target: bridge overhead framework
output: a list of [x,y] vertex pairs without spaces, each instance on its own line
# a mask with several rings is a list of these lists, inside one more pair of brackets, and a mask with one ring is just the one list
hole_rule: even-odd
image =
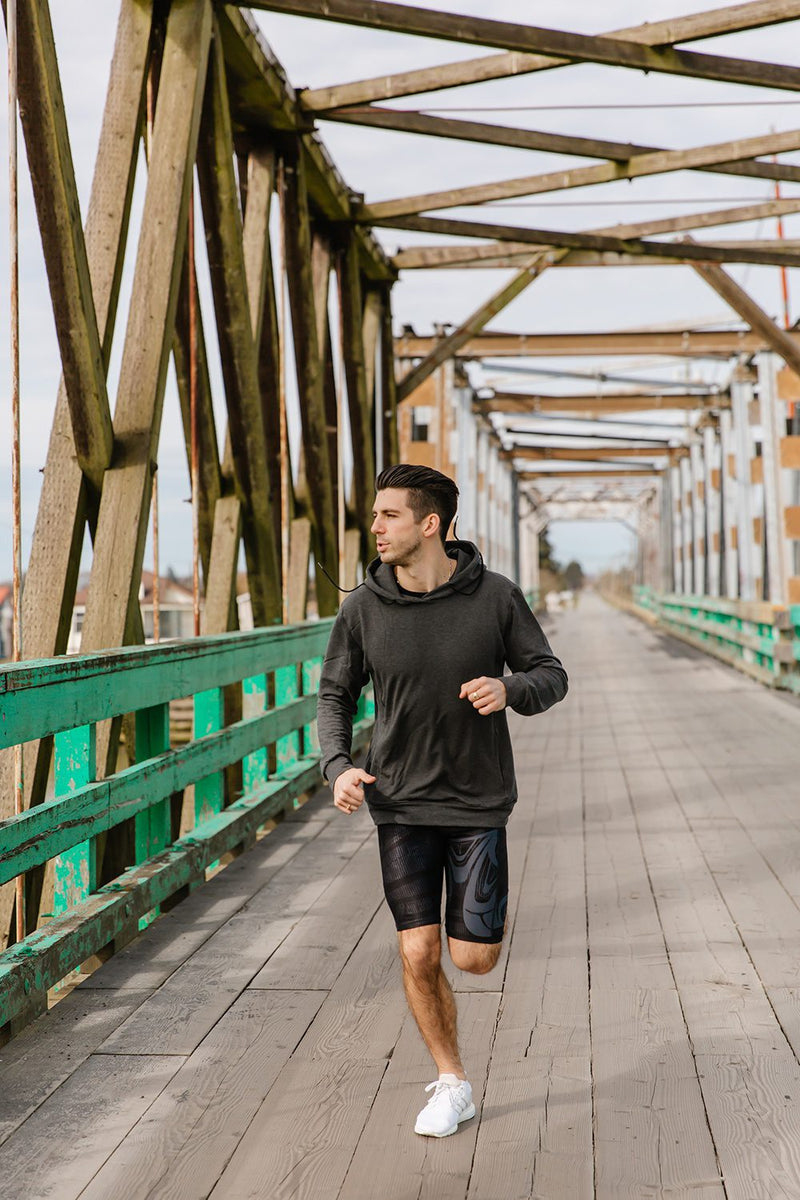
[[[351,945],[341,930],[315,1009],[313,907],[340,884],[317,864],[319,888],[295,922],[257,874],[272,850],[219,871],[283,820],[275,855],[336,841],[318,807],[297,813],[320,783],[315,691],[332,617],[376,553],[371,529],[375,474],[399,459],[427,463],[453,475],[462,493],[458,532],[539,602],[539,536],[554,521],[622,521],[637,537],[632,590],[610,597],[653,628],[591,605],[564,623],[582,656],[586,695],[603,704],[602,720],[578,697],[560,734],[555,714],[536,736],[516,732],[529,804],[516,850],[521,875],[529,849],[550,887],[524,874],[532,908],[566,905],[553,938],[589,937],[572,959],[537,957],[538,926],[522,914],[502,985],[475,988],[468,1018],[487,1034],[484,1057],[503,1137],[516,1137],[508,1110],[530,1053],[545,1060],[565,1109],[546,1113],[522,1195],[696,1194],[740,1200],[800,1194],[796,1152],[775,1114],[797,1096],[796,978],[776,960],[796,951],[797,872],[780,851],[797,833],[789,803],[749,808],[745,787],[780,796],[797,709],[751,682],[800,692],[800,334],[787,309],[778,322],[728,268],[749,264],[785,281],[800,262],[800,239],[765,236],[765,223],[800,215],[800,129],[788,129],[675,148],[598,138],[594,119],[581,136],[441,115],[423,97],[501,80],[557,82],[588,63],[637,79],[645,73],[797,101],[800,69],[750,54],[748,32],[787,24],[787,48],[800,26],[800,0],[757,0],[592,35],[376,0],[263,0],[248,7],[205,0],[121,0],[92,191],[82,220],[49,0],[3,0],[10,52],[10,114],[19,114],[61,362],[28,562],[20,561],[19,425],[14,425],[14,555],[12,663],[0,669],[0,1040],[33,1048],[81,1010],[73,995],[102,991],[150,936],[167,938],[179,900],[203,916],[202,883],[218,888],[221,930],[236,919],[237,881],[286,932],[226,993],[218,960],[180,961],[112,985],[121,1029],[102,1019],[70,1067],[47,1078],[47,1053],[32,1051],[39,1080],[0,1125],[20,1180],[36,1161],[40,1101],[67,1122],[81,1071],[100,1078],[115,1054],[169,1111],[173,1086],[232,1025],[261,1011],[295,1032],[308,1076],[336,1089],[322,1062],[350,951],[371,947],[374,879],[358,875],[365,922]],[[148,543],[158,548],[158,469],[165,404],[179,404],[192,499],[192,639],[146,646],[141,590]],[[268,39],[276,16],[357,27],[384,39],[427,39],[463,50],[455,61],[307,88],[294,87]],[[694,171],[762,189],[732,206],[661,214],[582,229],[542,228],[500,211],[510,203]],[[408,195],[380,196],[381,157],[368,178],[345,182],[320,132],[347,129],[350,137],[436,139],[475,148],[475,181],[427,191],[409,150]],[[610,273],[649,267],[688,271],[731,317],[705,322],[643,311],[636,328],[603,329],[602,282]],[[676,695],[709,682],[720,709],[693,697],[698,726],[658,737],[641,663],[631,670],[641,710],[609,691],[592,692],[592,669],[609,669],[590,637],[610,622],[620,647],[649,651]],[[589,299],[584,329],[513,328],[510,305],[565,270]],[[414,1053],[393,1008],[360,1066],[380,1109],[392,1119]],[[136,1107],[117,1146],[97,1138],[62,1194],[110,1197],[148,1119]],[[419,334],[402,298],[405,280],[423,278],[434,296],[456,270],[471,313],[439,311],[433,331]],[[254,1195],[248,1133],[217,1172],[176,1194]],[[497,1155],[481,1126],[450,1193],[492,1200]],[[291,1152],[269,1195],[364,1196],[346,1163],[324,1192]],[[734,1138],[725,1071],[772,1081],[769,1039],[781,1084],[761,1107],[748,1091],[747,1139]],[[170,1020],[206,967],[216,998],[168,1063]],[[691,947],[672,901],[671,834],[703,917]],[[664,1148],[675,1131],[637,1092],[639,1063],[673,1114],[700,1170]],[[546,158],[544,171],[486,179],[487,146]],[[381,1169],[381,1141],[367,1113],[350,1148],[355,1173]],[[745,723],[725,697],[752,703],[765,779],[744,761]],[[658,1047],[679,1045],[665,1076],[624,1034],[620,1013]],[[614,1105],[646,1110],[646,1171]],[[581,976],[587,953],[628,970],[619,1009],[611,976]],[[729,758],[706,764],[703,739],[729,718]],[[745,681],[659,635],[659,627],[748,673]],[[355,717],[358,747],[368,742],[375,701],[367,689]],[[307,1097],[289,1056],[272,1064],[301,1107]],[[84,561],[79,656],[66,656]],[[646,903],[615,909],[608,896],[646,883]],[[283,1146],[296,1131],[286,1113],[263,1128]],[[540,986],[541,1024],[525,1025],[526,990]],[[762,933],[771,915],[791,931],[775,951]],[[598,1058],[590,1045],[589,987],[597,987]],[[344,1008],[384,1004],[380,983]],[[154,639],[159,642],[158,562],[152,564]],[[645,950],[639,963],[619,931],[629,923]],[[627,1074],[618,1094],[612,1051],[619,1039]],[[12,214],[18,197],[15,138],[9,144]],[[722,986],[737,988],[737,1021],[718,999]],[[127,1018],[160,1037],[126,1040]],[[272,995],[293,978],[297,1009]],[[7,1052],[21,1087],[26,1049]],[[323,1129],[309,1150],[336,1158]],[[564,786],[565,808],[536,794]],[[430,1163],[419,1167],[427,1187],[442,1182]],[[620,753],[606,762],[600,742],[610,735]],[[599,770],[606,799],[586,799]],[[485,271],[507,272],[491,294]],[[620,733],[614,711],[637,727]],[[20,297],[12,274],[12,322]],[[774,846],[761,819],[774,817]]]

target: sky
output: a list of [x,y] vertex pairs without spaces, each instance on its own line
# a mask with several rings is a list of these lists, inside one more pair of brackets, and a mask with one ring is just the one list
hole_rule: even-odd
[[[680,148],[800,127],[800,95],[586,64],[395,101],[393,105],[533,129]],[[734,316],[689,267],[551,270],[497,317],[488,328],[519,332],[553,332],[736,322]],[[320,132],[347,184],[370,201],[579,165],[588,160],[319,122]],[[560,229],[585,229],[767,199],[772,193],[769,181],[687,172],[523,199],[485,209],[486,219]],[[256,19],[295,87],[316,87],[483,54],[478,48],[260,12]],[[59,375],[59,360],[45,273],[21,138],[20,225],[22,403],[23,557],[27,561]],[[50,0],[80,203],[85,218],[119,6],[112,0]],[[393,291],[395,327],[410,323],[418,333],[431,333],[434,323],[460,323],[508,277],[508,271],[407,271]],[[159,455],[162,564],[184,574],[190,570],[191,544],[188,477],[175,386],[169,377]],[[8,253],[7,103],[0,87],[0,580],[11,574],[10,399]],[[534,7],[538,25],[586,33],[609,31],[638,23],[701,10],[681,0],[605,0],[544,0]],[[590,571],[621,564],[632,549],[631,533],[620,526],[562,523],[550,529],[557,559],[577,559]],[[798,22],[699,42],[693,48],[706,52],[799,65]],[[581,370],[725,382],[725,365],[580,359]],[[777,268],[733,266],[730,273],[776,318],[782,309]],[[130,262],[125,276],[109,383],[112,407],[130,284]],[[530,22],[533,7],[524,0],[493,0],[493,19]],[[441,238],[382,230],[377,234],[388,251]],[[775,221],[720,229],[719,237],[774,237]],[[418,5],[486,16],[485,0],[454,0],[449,4],[415,0]],[[532,380],[475,371],[475,384],[493,381],[524,389]],[[217,366],[213,361],[216,411],[220,433],[225,422]],[[575,382],[532,379],[536,387],[575,391]],[[139,171],[132,227],[136,227],[146,177]],[[800,216],[785,218],[785,237],[800,238]],[[790,278],[792,320],[799,314],[800,285]],[[209,305],[203,254],[197,254],[203,301]],[[447,214],[477,219],[476,209],[463,208]],[[535,365],[557,370],[571,364],[540,360]],[[800,195],[800,185],[783,184],[784,196]],[[794,152],[781,161],[800,163]]]

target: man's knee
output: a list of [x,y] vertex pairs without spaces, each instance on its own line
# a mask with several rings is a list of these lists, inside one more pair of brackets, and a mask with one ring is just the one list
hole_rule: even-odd
[[457,968],[472,974],[481,975],[486,974],[494,968],[499,958],[503,943],[477,943],[448,938],[451,961]]
[[416,977],[423,978],[439,970],[441,958],[441,934],[440,927],[430,925],[399,931],[398,938],[401,957],[404,969]]

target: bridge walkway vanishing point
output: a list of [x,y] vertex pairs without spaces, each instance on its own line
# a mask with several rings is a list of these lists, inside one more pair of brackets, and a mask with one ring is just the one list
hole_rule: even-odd
[[485,978],[454,974],[466,1064],[480,1104],[478,1117],[443,1141],[419,1138],[411,1128],[432,1070],[403,999],[393,931],[381,892],[373,826],[366,812],[344,819],[323,792],[145,932],[0,1051],[0,1175],[4,1200],[143,1200],[147,1198],[370,1200],[671,1197],[776,1200],[800,1196],[800,811],[800,707],[588,595],[578,610],[557,616],[553,641],[571,671],[568,701],[539,719],[512,718],[521,795],[509,827],[513,892],[507,943],[499,967]]

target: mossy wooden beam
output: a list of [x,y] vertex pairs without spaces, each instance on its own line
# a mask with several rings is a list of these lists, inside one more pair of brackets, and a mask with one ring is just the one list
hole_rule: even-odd
[[370,534],[374,496],[375,458],[374,449],[372,396],[368,391],[363,331],[364,317],[364,299],[356,245],[352,238],[347,238],[338,259],[339,288],[342,326],[342,351],[347,384],[348,402],[353,458],[353,504],[359,529],[361,558],[364,562],[368,561],[374,548],[374,540]]
[[[334,575],[337,559],[337,546],[332,472],[330,465],[324,391],[323,367],[317,330],[317,315],[312,264],[312,233],[304,161],[296,146],[289,146],[284,161],[284,190],[282,213],[286,268],[291,313],[302,427],[306,477],[314,535],[316,557]],[[338,609],[337,589],[318,568],[316,582],[319,610],[322,615],[332,614]]]
[[[266,164],[248,188],[247,270],[225,78],[225,66],[220,38],[213,41],[198,155],[198,172],[228,414],[237,493],[241,505],[242,523],[254,620],[258,625],[273,624],[281,619],[281,588],[274,527],[266,469],[266,445],[260,400],[255,335],[260,327],[267,228],[271,194],[272,172]],[[257,305],[251,313],[250,299]]]
[[[127,0],[121,5],[85,232],[85,245],[104,364],[108,362],[114,328],[136,166],[152,20],[151,6],[136,0]],[[43,658],[65,653],[70,629],[78,574],[87,520],[94,533],[99,495],[78,464],[65,380],[63,376],[59,385],[22,600],[24,651],[29,658]],[[45,799],[51,759],[52,739],[46,738],[25,747],[25,808],[39,804]],[[14,889],[0,887],[0,950],[6,944]],[[0,765],[0,818],[7,815],[5,797],[12,797],[10,762]],[[38,907],[38,892],[28,896],[28,914],[34,921]]]
[[20,112],[49,285],[78,465],[98,490],[112,455],[113,438],[106,386],[105,369],[73,165],[56,54],[47,0],[29,0],[18,9],[18,59]]

